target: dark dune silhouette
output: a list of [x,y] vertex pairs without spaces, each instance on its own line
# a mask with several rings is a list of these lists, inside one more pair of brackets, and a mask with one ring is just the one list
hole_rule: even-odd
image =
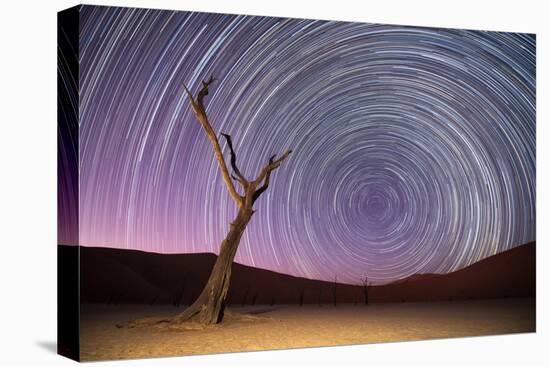
[[431,278],[439,275],[440,274],[430,273],[424,273],[422,274],[414,274],[406,278],[396,280],[390,284],[397,284],[420,280]]
[[494,298],[521,297],[535,297],[536,287],[536,242],[531,242],[482,260],[467,267],[448,274],[430,274],[415,276],[404,281],[390,284],[373,289],[373,297],[375,301],[384,302],[445,300],[460,300]]
[[[216,258],[215,254],[161,254],[138,251],[107,248],[79,247],[81,268],[80,279],[80,303],[178,304],[190,304],[199,294],[206,282]],[[516,297],[535,297],[535,243],[531,242],[482,260],[470,266],[449,274],[419,274],[385,285],[369,287],[369,302],[396,302],[458,300]],[[364,303],[364,288],[359,285],[336,284],[336,292],[334,283],[296,277],[234,263],[228,302],[230,306],[261,304],[334,304],[334,294],[336,294],[336,303]],[[60,245],[60,253],[77,252],[77,247]]]

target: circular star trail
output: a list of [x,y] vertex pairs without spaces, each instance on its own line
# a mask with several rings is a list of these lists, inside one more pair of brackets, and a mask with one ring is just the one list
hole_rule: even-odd
[[80,59],[80,244],[128,248],[167,253],[216,252],[237,211],[222,181],[210,144],[193,115],[183,91],[184,84],[196,93],[202,80],[213,74],[217,79],[206,99],[207,113],[215,132],[232,134],[239,167],[245,176],[252,179],[271,156],[292,148],[293,153],[273,175],[269,189],[255,204],[256,212],[243,237],[235,260],[245,264],[310,278],[358,283],[364,274],[379,284],[419,273],[447,273],[535,239],[535,41],[534,35],[278,18],[83,6],[81,10]]

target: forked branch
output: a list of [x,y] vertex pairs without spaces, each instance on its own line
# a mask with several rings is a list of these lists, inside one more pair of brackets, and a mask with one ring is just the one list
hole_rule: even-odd
[[274,159],[275,156],[272,156],[269,161],[267,165],[262,169],[260,173],[254,181],[254,183],[256,186],[263,181],[266,177],[268,173],[269,173],[280,166],[283,161],[291,154],[292,150],[287,150],[282,156],[275,160]]
[[[248,181],[240,171],[237,166],[236,159],[236,154],[233,147],[231,135],[222,133],[227,142],[230,152],[230,164],[234,174],[230,174],[223,156],[218,139],[210,124],[205,111],[204,102],[204,98],[208,93],[208,89],[215,79],[211,76],[208,80],[202,82],[202,86],[195,99],[185,85],[184,87],[190,102],[194,114],[204,130],[213,147],[216,159],[220,168],[224,182],[233,200],[237,203],[238,207],[252,205],[261,194],[268,188],[270,180],[271,172],[280,166],[283,161],[289,156],[292,151],[288,150],[276,160],[275,155],[270,158],[267,165],[264,166],[254,181]],[[235,188],[232,179],[238,181],[242,186],[246,196],[239,195]],[[255,188],[262,184],[258,189]]]
[[235,176],[231,176],[240,183],[243,187],[246,192],[246,190],[249,184],[248,180],[243,176],[237,166],[236,161],[236,154],[233,148],[232,139],[230,135],[229,134],[221,133],[222,136],[224,136],[226,140],[230,150],[230,163],[233,170]]
[[271,172],[280,166],[283,161],[289,156],[292,151],[288,149],[281,157],[275,160],[276,155],[271,156],[267,164],[262,170],[256,179],[253,183],[253,185],[257,186],[263,181],[263,185],[256,190],[253,195],[252,202],[255,202],[260,195],[269,187]]
[[[253,195],[253,202],[255,202],[261,194],[265,191],[266,191],[269,186],[271,171],[268,171],[266,175],[262,186],[255,191]],[[277,155],[270,156],[269,163],[267,164],[271,164],[276,156]]]

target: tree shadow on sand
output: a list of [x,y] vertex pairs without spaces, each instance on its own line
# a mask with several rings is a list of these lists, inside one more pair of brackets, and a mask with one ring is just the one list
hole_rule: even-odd
[[281,309],[284,307],[280,306],[278,307],[269,307],[261,308],[254,310],[252,310],[245,313],[247,314],[254,315],[258,315],[276,311]]

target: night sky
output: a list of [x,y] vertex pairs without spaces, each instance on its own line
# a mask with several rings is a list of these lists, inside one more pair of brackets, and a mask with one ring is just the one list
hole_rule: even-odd
[[[386,282],[418,273],[449,272],[535,239],[535,35],[378,25],[373,24],[86,6],[81,8],[80,65],[80,244],[170,253],[216,252],[237,211],[223,182],[209,142],[192,113],[183,86],[197,93],[201,80],[213,75],[217,78],[204,102],[214,131],[232,134],[240,170],[252,179],[271,156],[292,148],[293,154],[273,173],[270,187],[255,204],[256,213],[247,228],[235,260],[241,263],[304,277],[358,283],[365,273],[375,282]],[[219,139],[226,157],[229,151],[223,139]]]

